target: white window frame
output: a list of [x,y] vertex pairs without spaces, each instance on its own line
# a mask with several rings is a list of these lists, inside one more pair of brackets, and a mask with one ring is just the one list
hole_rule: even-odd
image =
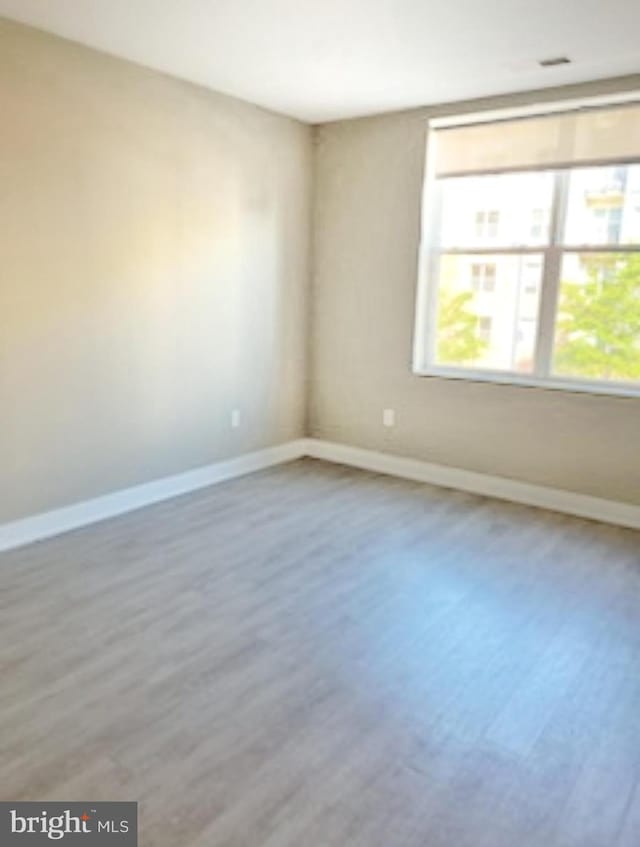
[[[586,253],[603,254],[640,253],[640,245],[571,245],[562,243],[567,209],[570,169],[539,168],[554,173],[554,180],[549,239],[547,244],[499,248],[495,246],[450,248],[442,249],[436,244],[435,232],[441,218],[441,190],[435,174],[434,135],[427,130],[426,157],[422,204],[422,224],[413,352],[413,373],[420,376],[524,386],[546,389],[640,398],[640,385],[634,382],[590,380],[578,377],[561,377],[553,375],[551,370],[562,257],[564,253]],[[508,255],[542,255],[543,261],[536,344],[535,367],[531,374],[481,368],[437,364],[435,354],[437,336],[436,327],[438,264],[442,255],[473,255],[481,263],[483,256]],[[453,116],[432,120],[429,125],[434,128],[493,121],[638,101],[639,92],[629,92],[604,98],[599,97],[481,113]],[[612,166],[611,162],[595,162],[584,165],[576,164],[575,168],[597,166]]]

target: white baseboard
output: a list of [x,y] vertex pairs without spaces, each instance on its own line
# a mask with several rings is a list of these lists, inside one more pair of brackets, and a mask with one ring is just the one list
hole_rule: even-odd
[[0,525],[0,552],[15,548],[113,517],[214,484],[299,458],[306,454],[306,439],[299,439],[279,445],[218,462],[189,471],[107,494],[93,499]]
[[640,530],[640,506],[538,485],[397,456],[342,444],[313,439],[306,439],[305,453],[311,457],[381,473],[505,500]]
[[640,530],[640,506],[600,498],[402,457],[352,446],[309,438],[304,438],[218,462],[190,471],[132,487],[58,509],[0,525],[0,552],[5,551],[54,536],[218,483],[305,456],[417,481],[460,490]]

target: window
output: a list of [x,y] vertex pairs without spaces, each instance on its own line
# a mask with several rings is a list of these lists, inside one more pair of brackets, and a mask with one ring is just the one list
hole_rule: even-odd
[[472,289],[476,292],[484,291],[487,292],[492,292],[495,290],[496,274],[496,264],[474,263],[471,266],[471,283]]
[[539,262],[534,259],[525,261],[524,270],[524,276],[523,280],[524,284],[524,294],[537,296],[539,292],[540,267]]
[[476,237],[480,239],[487,238],[497,238],[500,216],[499,210],[485,211],[487,210],[480,210],[475,213],[475,229]]
[[436,128],[435,155],[429,150],[422,274],[416,332],[415,369],[420,373],[602,391],[640,392],[640,105],[628,104],[587,111],[571,111],[494,123],[472,123]]
[[491,335],[492,323],[492,316],[481,316],[478,320],[478,335],[483,343],[489,343]]
[[542,209],[536,208],[532,210],[531,227],[530,235],[532,239],[538,241],[543,242],[548,239],[549,223],[549,209]]

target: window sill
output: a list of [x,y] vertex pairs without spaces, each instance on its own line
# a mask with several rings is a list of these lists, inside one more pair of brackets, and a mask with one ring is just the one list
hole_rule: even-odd
[[576,379],[544,378],[519,374],[437,366],[421,368],[414,367],[413,372],[416,376],[513,386],[518,387],[560,391],[567,393],[583,393],[595,395],[640,399],[640,387],[618,382],[606,386],[602,383]]

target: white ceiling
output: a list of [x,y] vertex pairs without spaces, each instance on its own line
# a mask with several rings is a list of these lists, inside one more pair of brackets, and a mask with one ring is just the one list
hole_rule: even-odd
[[[0,0],[0,14],[241,98],[312,123],[422,105],[640,72],[640,0]],[[567,66],[542,70],[537,59],[567,55],[574,61]]]

